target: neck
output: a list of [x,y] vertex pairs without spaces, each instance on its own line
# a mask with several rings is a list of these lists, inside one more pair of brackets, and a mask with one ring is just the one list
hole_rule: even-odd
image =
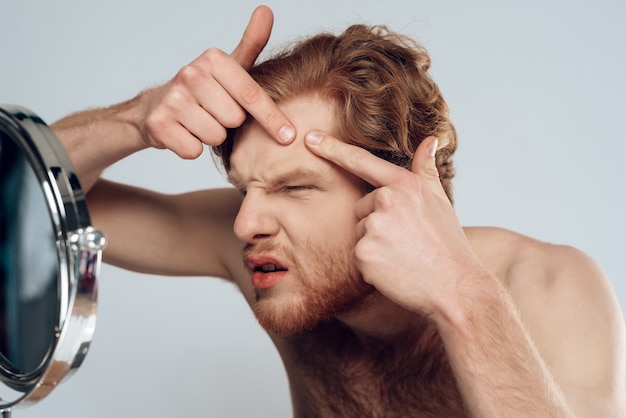
[[351,329],[359,339],[364,340],[373,338],[384,341],[393,340],[411,334],[422,331],[427,323],[427,321],[423,316],[407,310],[394,303],[378,292],[374,292],[364,301],[357,307],[348,312],[337,315],[337,319],[347,327]]

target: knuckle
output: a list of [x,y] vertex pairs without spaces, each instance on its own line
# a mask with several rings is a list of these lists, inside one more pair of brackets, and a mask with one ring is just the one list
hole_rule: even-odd
[[218,64],[224,59],[227,54],[223,51],[217,48],[209,48],[202,53],[201,59],[206,61],[211,64]]
[[153,111],[160,113],[164,116],[176,114],[176,111],[182,107],[184,103],[188,100],[188,96],[187,91],[184,87],[174,85],[168,89],[160,100],[160,101],[155,107]]
[[188,160],[197,158],[202,154],[203,150],[203,144],[198,141],[189,141],[182,146],[175,150],[176,154],[180,157]]
[[191,64],[185,66],[180,69],[177,75],[177,80],[181,82],[182,84],[187,85],[194,85],[198,83],[202,76],[202,71],[198,66]]
[[194,127],[194,128],[185,127],[190,136],[197,142],[211,146],[215,146],[221,144],[227,136],[226,128],[219,122],[212,118],[190,122]]
[[356,148],[351,150],[349,154],[347,159],[348,163],[351,168],[361,167],[367,160],[371,155],[368,151],[362,148]]
[[146,133],[149,137],[154,139],[158,141],[159,134],[164,131],[168,125],[168,120],[167,116],[164,112],[157,109],[146,116],[144,124]]
[[156,132],[165,129],[176,119],[175,112],[182,100],[181,94],[175,90],[170,90],[156,105],[154,108],[149,111],[145,117],[145,122],[146,128],[153,132]]
[[260,101],[263,95],[262,88],[254,82],[245,82],[241,87],[240,93],[241,95],[241,99],[244,105],[249,105],[257,103]]
[[355,262],[359,268],[360,265],[361,266],[364,260],[367,259],[366,252],[362,243],[362,241],[359,241],[354,247],[353,251],[353,255]]
[[439,178],[439,174],[437,168],[433,165],[429,165],[423,169],[424,173],[426,176],[434,178]]
[[215,146],[220,144],[226,139],[227,133],[226,129],[222,125],[218,125],[211,128],[211,130],[206,132],[206,135],[200,140],[208,145]]
[[356,265],[359,270],[362,270],[363,266],[370,262],[375,262],[376,253],[372,250],[372,246],[361,240],[355,246],[353,250],[353,257]]
[[389,187],[382,187],[377,189],[374,198],[376,207],[385,208],[393,207],[395,204],[396,198],[395,200],[395,195]]
[[365,229],[366,233],[370,236],[377,236],[379,231],[385,231],[383,222],[380,216],[378,216],[378,213],[374,212],[367,217],[365,224]]
[[224,126],[228,128],[235,128],[241,126],[245,122],[246,118],[246,113],[240,108],[235,108],[232,112],[226,119],[224,122]]
[[264,119],[264,125],[267,127],[271,127],[277,131],[278,127],[284,124],[283,115],[279,110],[273,110],[268,112],[267,112]]

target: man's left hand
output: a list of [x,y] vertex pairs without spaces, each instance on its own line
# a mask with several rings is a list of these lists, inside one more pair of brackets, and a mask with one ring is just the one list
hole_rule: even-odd
[[460,285],[471,285],[472,272],[483,270],[468,241],[451,204],[442,187],[435,162],[435,155],[438,142],[435,137],[425,138],[416,151],[410,171],[375,156],[362,148],[350,145],[328,135],[318,132],[310,132],[306,137],[307,146],[315,154],[332,162],[373,185],[376,189],[362,198],[357,204],[356,209],[359,220],[356,231],[358,241],[354,249],[355,264],[365,281],[373,285],[384,295],[405,308],[422,313],[427,316],[442,311],[443,305],[452,301]]

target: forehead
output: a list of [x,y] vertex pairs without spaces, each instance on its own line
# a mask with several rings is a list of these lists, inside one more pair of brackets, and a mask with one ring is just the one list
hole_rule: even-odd
[[228,177],[235,177],[242,180],[259,179],[273,175],[279,175],[284,171],[303,168],[312,169],[328,169],[329,163],[316,156],[309,151],[304,143],[304,135],[311,130],[319,130],[329,133],[334,132],[334,107],[330,101],[317,97],[299,97],[279,104],[279,108],[286,114],[295,126],[297,134],[292,144],[288,145],[278,144],[255,120],[251,119],[243,126],[235,140],[231,160],[231,169]]

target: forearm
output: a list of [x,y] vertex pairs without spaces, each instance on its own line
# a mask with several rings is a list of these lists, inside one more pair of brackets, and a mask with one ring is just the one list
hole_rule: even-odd
[[54,123],[51,127],[65,148],[76,170],[83,189],[86,193],[96,181],[104,169],[116,162],[133,153],[147,147],[146,143],[142,138],[142,122],[144,115],[144,102],[151,91],[147,91],[128,101],[110,107],[83,111],[68,116]]
[[433,317],[438,327],[461,391],[472,416],[481,417],[525,417],[530,416],[553,417],[569,417],[573,416],[565,401],[563,396],[522,324],[520,317],[507,292],[496,279],[485,273],[477,276],[472,284],[463,289],[454,303],[450,303]]
[[90,215],[93,225],[107,235],[108,243],[103,253],[105,262],[130,270],[161,275],[218,277],[232,279],[229,266],[242,266],[240,255],[242,245],[233,234],[232,225],[241,201],[241,194],[232,188],[203,190],[175,195],[168,195],[127,185],[120,184],[100,179],[93,187],[88,196]]

